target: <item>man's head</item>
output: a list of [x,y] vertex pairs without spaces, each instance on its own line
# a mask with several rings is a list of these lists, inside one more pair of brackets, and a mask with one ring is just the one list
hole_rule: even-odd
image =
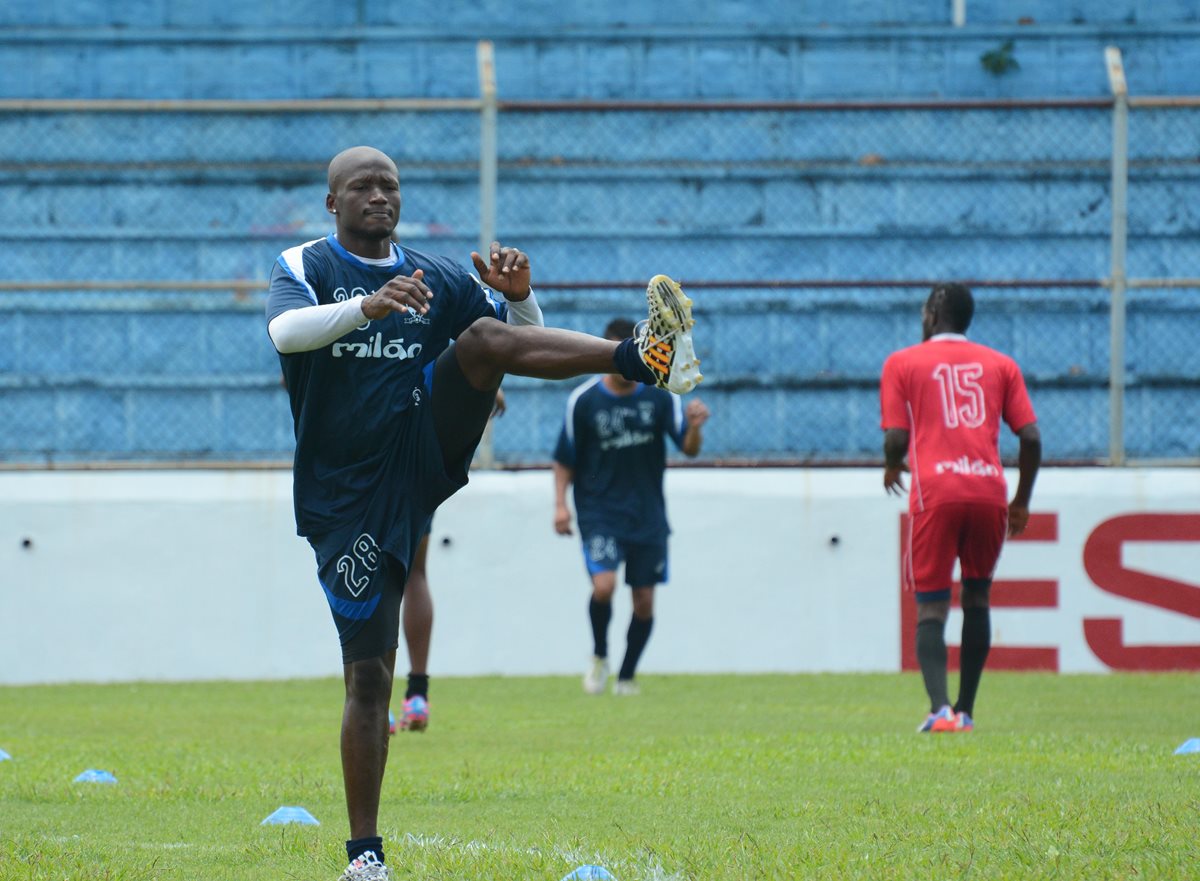
[[356,146],[343,151],[334,157],[328,166],[328,193],[326,199],[326,209],[336,216],[339,238],[369,241],[376,241],[389,238],[399,219],[401,202],[397,166],[387,155],[371,146]]
[[970,325],[974,311],[974,301],[970,290],[964,285],[957,283],[947,283],[934,286],[922,310],[923,338],[927,340],[933,335],[943,333],[965,333]]
[[606,327],[604,333],[604,338],[608,340],[618,342],[633,336],[635,327],[633,322],[628,319],[619,317],[611,320]]

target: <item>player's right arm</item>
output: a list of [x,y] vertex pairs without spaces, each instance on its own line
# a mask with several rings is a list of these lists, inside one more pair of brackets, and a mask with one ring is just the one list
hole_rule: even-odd
[[885,490],[890,494],[900,496],[906,491],[902,476],[909,468],[905,461],[909,442],[909,431],[902,429],[890,428],[885,430],[884,441],[885,470],[883,480]]
[[272,271],[265,308],[269,336],[278,353],[287,354],[314,350],[333,341],[365,321],[357,299],[320,305],[314,282],[319,284],[319,280],[310,278],[304,267],[300,249],[292,249],[277,260]]
[[575,464],[574,421],[574,406],[568,405],[566,416],[553,455],[553,467],[555,491],[555,501],[554,524],[555,532],[560,535],[572,535],[571,516],[566,499],[567,489],[573,481]]
[[421,280],[422,271],[418,269],[413,277],[399,276],[390,280],[372,295],[355,297],[342,301],[320,304],[313,285],[318,282],[305,274],[298,277],[291,268],[277,261],[272,274],[267,301],[268,334],[279,353],[290,354],[311,351],[323,348],[372,320],[384,317],[391,312],[414,310],[424,314],[433,295]]
[[571,514],[567,505],[566,496],[567,490],[573,480],[573,470],[557,461],[553,463],[555,487],[555,503],[554,524],[555,532],[560,535],[573,535]]
[[880,385],[881,407],[881,426],[885,432],[883,448],[885,460],[883,480],[885,491],[894,495],[900,495],[906,491],[902,477],[903,472],[910,470],[904,460],[907,455],[911,428],[907,403],[905,398],[901,370],[896,354],[885,360]]

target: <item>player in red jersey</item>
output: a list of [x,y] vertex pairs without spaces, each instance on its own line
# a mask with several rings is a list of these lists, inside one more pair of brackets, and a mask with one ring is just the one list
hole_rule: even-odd
[[[922,309],[923,343],[893,353],[885,362],[880,386],[885,460],[884,487],[897,496],[906,490],[901,473],[911,471],[909,542],[902,555],[902,578],[905,590],[914,592],[918,605],[917,656],[931,704],[931,712],[918,731],[971,731],[974,700],[991,642],[989,595],[992,576],[1005,536],[1019,535],[1028,523],[1030,499],[1041,458],[1041,437],[1020,369],[1011,358],[965,337],[975,309],[971,290],[960,284],[935,285]],[[943,630],[949,610],[955,560],[961,564],[963,621],[958,702],[950,707],[946,680],[947,652]],[[997,445],[1001,418],[1019,438],[1019,484],[1010,503]]]

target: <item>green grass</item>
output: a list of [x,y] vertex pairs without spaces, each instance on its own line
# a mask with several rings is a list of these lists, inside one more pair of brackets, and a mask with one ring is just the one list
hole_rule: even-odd
[[[923,691],[914,675],[837,676],[645,677],[640,698],[587,697],[573,678],[439,680],[434,683],[432,730],[394,738],[381,818],[389,861],[401,879],[559,879],[579,863],[601,863],[621,881],[645,879],[896,878],[1195,878],[1200,875],[1200,755],[1173,755],[1184,739],[1200,736],[1200,681],[1193,675],[1080,677],[988,673],[982,687],[975,734],[919,737],[913,729],[923,715]],[[334,881],[344,866],[345,818],[337,747],[341,682],[325,681],[0,688],[0,746],[15,758],[0,764],[0,880],[57,881],[61,879],[232,881],[291,879]],[[304,806],[322,821],[320,827],[258,825],[267,814],[284,804]],[[115,786],[71,782],[84,768],[110,769],[120,780]]]

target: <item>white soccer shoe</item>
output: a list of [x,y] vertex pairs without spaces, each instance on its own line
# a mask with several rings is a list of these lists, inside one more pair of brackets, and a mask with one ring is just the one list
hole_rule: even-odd
[[614,683],[613,690],[613,694],[617,696],[636,696],[640,694],[640,688],[633,679],[627,680],[619,679]]
[[340,876],[339,881],[391,881],[392,875],[386,865],[380,861],[374,851],[366,851],[350,863],[344,873]]
[[655,375],[657,387],[666,389],[676,394],[684,394],[696,387],[704,379],[699,370],[700,361],[695,354],[691,331],[695,323],[691,313],[692,302],[683,292],[677,283],[665,275],[655,275],[647,286],[648,319],[639,323],[635,331],[635,341],[643,361]]
[[610,672],[607,660],[594,655],[588,669],[583,678],[583,688],[586,693],[594,695],[604,694]]

